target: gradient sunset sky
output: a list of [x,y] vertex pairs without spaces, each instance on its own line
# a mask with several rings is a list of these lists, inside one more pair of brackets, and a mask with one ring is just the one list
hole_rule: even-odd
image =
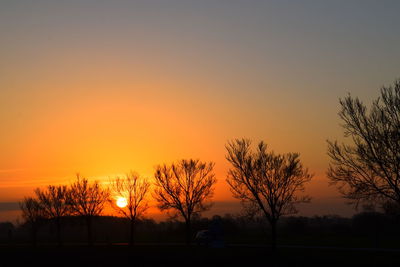
[[349,92],[368,103],[378,96],[381,85],[389,85],[400,76],[400,1],[234,1],[177,1],[173,0],[119,1],[40,1],[0,1],[0,221],[8,216],[13,203],[32,193],[33,188],[52,184],[69,183],[77,172],[91,179],[106,181],[111,177],[134,170],[146,177],[152,177],[155,165],[189,157],[216,162],[215,170],[218,181],[214,199],[230,207],[233,200],[225,180],[228,166],[224,146],[229,139],[245,137],[264,141],[277,153],[299,152],[304,163],[315,176],[306,191],[313,197],[312,203],[301,209],[305,215],[328,214],[351,215],[353,211],[329,184],[325,174],[329,161],[326,151],[326,139],[341,139],[343,135],[338,123],[339,99]]

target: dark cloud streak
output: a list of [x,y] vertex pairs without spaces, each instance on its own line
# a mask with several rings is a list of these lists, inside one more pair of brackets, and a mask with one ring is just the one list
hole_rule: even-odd
[[21,209],[19,207],[19,203],[17,202],[0,202],[0,211],[13,211]]

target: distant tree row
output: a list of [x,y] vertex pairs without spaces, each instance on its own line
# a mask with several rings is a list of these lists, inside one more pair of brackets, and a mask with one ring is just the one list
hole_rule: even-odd
[[[106,202],[110,204],[119,214],[129,219],[131,223],[129,239],[131,246],[134,242],[135,223],[148,208],[150,188],[150,181],[133,172],[122,178],[117,177],[109,183],[109,187],[103,187],[96,181],[91,183],[85,178],[78,174],[75,182],[68,186],[64,185],[51,185],[44,189],[35,189],[35,197],[26,197],[20,204],[23,217],[31,226],[33,243],[36,243],[36,233],[40,222],[44,219],[51,219],[56,224],[58,245],[62,245],[62,218],[66,216],[79,216],[84,218],[87,229],[88,244],[93,245],[92,226],[94,217],[98,216],[103,212]],[[227,180],[235,197],[242,200],[249,213],[256,214],[259,210],[265,215],[272,227],[272,246],[276,247],[276,224],[279,218],[283,215],[296,213],[294,204],[309,201],[308,197],[298,197],[296,193],[304,190],[304,183],[309,181],[312,177],[300,162],[298,154],[291,154],[280,155],[266,151],[266,145],[261,141],[256,152],[251,151],[251,140],[243,139],[230,142],[226,147],[228,152],[227,159],[232,165]],[[214,163],[190,159],[185,159],[169,165],[164,164],[155,167],[153,197],[156,201],[159,209],[166,212],[173,217],[180,217],[185,221],[186,229],[186,242],[190,244],[192,233],[191,227],[193,217],[210,208],[212,204],[211,199],[216,181],[213,171]],[[126,203],[120,205],[115,201],[121,197]]]
[[[284,244],[289,245],[299,244],[306,245],[330,245],[347,244],[352,239],[358,239],[362,245],[381,247],[396,245],[400,232],[398,225],[400,221],[399,213],[395,214],[385,211],[384,213],[363,209],[363,212],[356,214],[351,219],[333,215],[307,217],[297,216],[286,216],[281,218],[277,227],[279,240]],[[192,217],[192,227],[193,231],[209,230],[212,237],[217,232],[225,244],[264,243],[270,239],[270,226],[264,215],[251,217],[243,213],[236,213],[210,217],[196,216]],[[185,224],[182,220],[168,219],[157,222],[150,218],[142,218],[137,220],[135,238],[135,242],[165,243],[178,242],[185,239]],[[109,216],[103,215],[95,218],[93,225],[94,241],[110,245],[114,243],[129,242],[130,220],[119,216]],[[30,240],[29,224],[25,223],[15,226],[11,223],[0,223],[0,244],[15,244]],[[63,217],[63,242],[81,242],[86,240],[86,228],[80,217]],[[56,231],[54,221],[44,219],[38,232],[38,239],[42,242],[50,242],[56,239]],[[213,246],[217,243],[209,241],[209,245]]]
[[[148,195],[150,191],[150,182],[136,173],[132,172],[123,177],[117,177],[109,183],[108,187],[101,186],[98,181],[91,182],[78,174],[75,182],[68,186],[64,185],[55,186],[51,185],[44,189],[35,189],[35,197],[25,197],[20,204],[23,218],[31,225],[33,243],[36,244],[36,235],[40,222],[44,219],[52,220],[56,223],[58,245],[62,245],[61,233],[62,229],[62,218],[68,216],[79,216],[85,219],[88,243],[93,246],[92,226],[93,218],[102,214],[107,202],[121,215],[130,220],[130,245],[134,243],[135,224],[148,208]],[[213,193],[213,187],[216,181],[213,172],[214,163],[206,163],[190,159],[177,162],[170,165],[161,165],[156,168],[154,197],[157,201],[160,210],[172,211],[171,215],[180,216],[185,220],[187,229],[186,240],[190,243],[191,229],[191,220],[193,216],[209,208],[211,204],[210,199]],[[123,205],[116,203],[117,198],[123,199]]]
[[76,181],[69,186],[62,185],[58,186],[49,185],[45,190],[39,189],[34,190],[35,197],[25,197],[20,204],[23,218],[29,223],[31,227],[33,244],[36,244],[36,236],[39,225],[43,219],[49,219],[55,221],[57,232],[57,240],[59,245],[62,245],[61,230],[62,232],[62,218],[66,216],[82,216],[85,220],[87,227],[88,242],[92,245],[92,223],[93,217],[100,215],[109,196],[109,192],[101,187],[97,181],[90,184],[86,178],[82,178],[78,173]]

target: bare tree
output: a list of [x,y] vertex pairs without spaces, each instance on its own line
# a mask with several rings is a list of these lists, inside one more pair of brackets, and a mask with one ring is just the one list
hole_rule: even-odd
[[307,169],[302,166],[298,153],[291,153],[280,155],[273,152],[267,152],[267,147],[264,142],[260,142],[254,153],[251,148],[251,141],[247,139],[239,139],[227,143],[226,148],[228,153],[226,157],[228,161],[232,164],[232,168],[228,172],[227,181],[235,198],[240,199],[249,212],[262,212],[271,225],[271,233],[272,239],[271,246],[274,251],[276,248],[276,242],[277,236],[276,227],[277,223],[281,216],[297,213],[297,211],[294,205],[298,203],[310,202],[309,196],[297,196],[298,191],[304,191],[304,184],[312,179],[313,175],[309,174]]
[[81,177],[77,173],[77,178],[75,182],[71,185],[68,195],[68,199],[71,210],[73,214],[84,217],[86,222],[88,239],[88,244],[93,245],[92,225],[94,217],[98,216],[102,213],[105,204],[108,199],[109,194],[108,190],[102,188],[99,183],[95,181],[91,183],[85,178]]
[[349,140],[342,144],[335,141],[328,141],[328,154],[332,160],[327,173],[332,183],[337,185],[340,192],[348,199],[357,205],[361,201],[372,203],[383,203],[389,201],[393,201],[400,204],[400,80],[396,80],[393,86],[383,87],[380,92],[380,97],[373,101],[369,110],[361,100],[349,96],[340,100],[341,109],[339,115],[343,123],[344,134]]
[[157,200],[159,209],[162,210],[173,211],[177,215],[181,216],[185,220],[186,230],[186,242],[188,245],[191,241],[191,221],[194,215],[199,214],[207,209],[212,205],[209,201],[213,194],[213,187],[216,182],[215,176],[213,172],[214,163],[207,163],[192,159],[186,160],[185,159],[173,164],[169,166],[165,165],[157,165],[155,174],[156,186],[154,197]]
[[25,221],[25,222],[29,224],[31,228],[32,239],[32,243],[35,247],[36,246],[37,242],[37,233],[40,222],[44,219],[45,219],[45,214],[40,203],[37,198],[29,197],[25,197],[23,201],[19,203],[22,212],[22,216]]
[[[134,245],[134,238],[135,226],[138,218],[142,216],[148,208],[148,202],[146,198],[150,187],[150,183],[145,179],[141,177],[135,172],[130,172],[125,178],[121,178],[117,177],[114,181],[111,182],[111,192],[110,202],[112,207],[123,216],[130,220],[130,237],[129,241],[130,245]],[[119,205],[115,202],[120,198],[126,202]]]
[[46,190],[42,190],[38,188],[34,191],[45,216],[47,218],[55,220],[57,232],[57,240],[59,245],[62,246],[61,231],[61,221],[63,217],[68,215],[70,210],[68,203],[67,194],[67,186],[57,186],[49,185]]

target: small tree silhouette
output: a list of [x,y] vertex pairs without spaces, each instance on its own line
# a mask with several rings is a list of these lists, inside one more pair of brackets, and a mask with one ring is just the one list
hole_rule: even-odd
[[211,207],[211,203],[207,201],[213,196],[213,187],[216,182],[215,176],[213,172],[214,163],[204,163],[194,159],[184,160],[171,164],[170,166],[164,165],[157,166],[155,174],[156,186],[154,197],[158,203],[158,207],[162,211],[166,210],[175,212],[174,216],[179,215],[185,220],[186,230],[186,242],[188,245],[191,241],[191,221],[194,215],[206,210]]
[[32,197],[25,197],[23,201],[19,203],[22,213],[22,217],[25,221],[25,222],[29,224],[31,228],[32,242],[33,246],[36,246],[37,242],[37,233],[39,226],[41,222],[45,217],[45,213],[44,213],[43,209],[38,200]]
[[[130,237],[129,241],[130,245],[134,245],[134,237],[135,227],[137,219],[141,217],[145,212],[148,208],[148,201],[146,200],[146,196],[149,192],[150,184],[147,180],[141,177],[137,173],[131,172],[124,178],[117,177],[110,185],[111,191],[109,202],[110,201],[112,207],[119,213],[130,220]],[[127,202],[125,207],[121,207],[116,204],[116,198],[123,197]]]
[[71,185],[68,195],[68,200],[72,213],[76,215],[84,217],[86,223],[87,229],[88,243],[91,247],[93,244],[93,239],[92,228],[93,218],[100,215],[109,196],[108,190],[102,188],[98,182],[96,181],[90,184],[86,178],[81,177],[77,173],[77,178],[75,182]]
[[45,216],[47,218],[55,220],[57,232],[57,240],[60,247],[62,244],[61,231],[62,223],[61,225],[62,218],[70,213],[70,207],[68,204],[68,198],[67,200],[68,195],[67,186],[57,186],[49,185],[44,191],[38,188],[34,191]]
[[241,200],[245,208],[250,212],[262,212],[271,225],[272,242],[271,246],[273,250],[276,250],[277,242],[277,236],[276,225],[281,216],[286,215],[293,214],[297,212],[294,204],[307,202],[311,201],[309,196],[300,196],[295,195],[300,191],[304,191],[304,184],[311,180],[312,176],[308,172],[302,165],[299,158],[299,154],[292,153],[281,155],[271,152],[267,152],[267,147],[264,142],[260,142],[255,152],[251,152],[251,141],[247,139],[238,139],[228,143],[226,147],[228,153],[226,157],[228,161],[232,164],[232,168],[229,170],[227,180],[234,197]]

